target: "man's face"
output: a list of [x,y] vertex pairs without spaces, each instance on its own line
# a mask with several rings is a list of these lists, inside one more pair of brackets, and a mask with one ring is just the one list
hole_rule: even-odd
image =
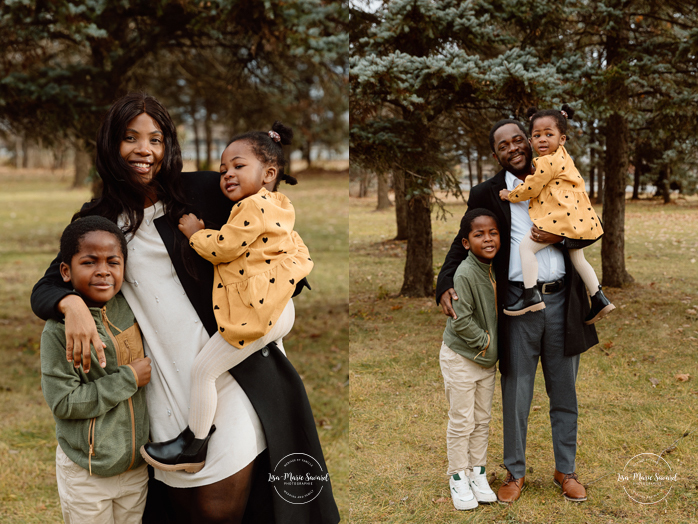
[[494,132],[494,156],[498,161],[502,167],[518,177],[524,177],[529,174],[531,169],[532,153],[530,145],[526,136],[516,124],[505,124]]

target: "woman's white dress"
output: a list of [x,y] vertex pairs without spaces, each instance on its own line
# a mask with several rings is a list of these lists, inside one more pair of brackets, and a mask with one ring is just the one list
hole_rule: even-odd
[[[190,372],[194,358],[210,338],[179,281],[165,246],[154,224],[155,219],[164,215],[162,203],[144,209],[144,221],[128,243],[128,256],[122,291],[134,313],[143,335],[145,352],[152,360],[151,380],[146,389],[152,441],[159,442],[174,438],[187,426],[190,392]],[[186,488],[210,484],[229,477],[247,465],[267,447],[260,420],[243,390],[228,372],[217,378],[218,404],[213,424],[218,428],[210,440],[205,467],[198,473],[155,471],[155,478],[172,487]]]

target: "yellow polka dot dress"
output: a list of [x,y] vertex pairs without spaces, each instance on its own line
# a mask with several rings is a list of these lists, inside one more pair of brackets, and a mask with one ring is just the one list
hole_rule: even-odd
[[289,199],[281,193],[268,191],[263,188],[256,194],[246,198],[234,205],[227,223],[219,231],[207,229],[196,232],[190,239],[190,245],[204,258],[214,264],[213,308],[220,332],[227,342],[238,348],[242,348],[265,335],[276,321],[292,296],[299,281],[310,273],[313,265],[307,248],[298,234],[294,231],[295,211]]
[[530,175],[508,195],[511,203],[529,200],[529,214],[533,223],[541,230],[561,236],[576,239],[595,240],[603,234],[602,226],[585,190],[585,183],[563,145],[555,153],[533,159],[535,173]]

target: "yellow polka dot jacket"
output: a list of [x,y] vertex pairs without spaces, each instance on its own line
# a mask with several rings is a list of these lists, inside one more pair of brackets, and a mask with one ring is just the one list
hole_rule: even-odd
[[533,223],[541,230],[569,238],[591,240],[599,238],[603,233],[602,226],[585,190],[585,183],[563,145],[552,154],[539,157],[533,160],[535,172],[509,194],[509,202],[529,201],[529,214]]
[[220,230],[202,229],[190,237],[190,244],[200,256],[214,264],[213,308],[220,334],[233,346],[242,348],[265,335],[276,321],[295,291],[296,283],[309,274],[313,266],[308,250],[299,235],[294,231],[295,211],[289,199],[281,193],[271,192],[263,188],[258,193],[246,198],[234,205],[227,223]]

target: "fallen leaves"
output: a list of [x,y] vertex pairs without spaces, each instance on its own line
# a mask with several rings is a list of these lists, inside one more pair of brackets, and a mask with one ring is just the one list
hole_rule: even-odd
[[679,373],[675,375],[675,379],[680,382],[686,382],[690,379],[690,375],[688,374]]
[[648,379],[652,385],[652,387],[656,387],[659,383],[660,381],[656,378],[652,377]]

